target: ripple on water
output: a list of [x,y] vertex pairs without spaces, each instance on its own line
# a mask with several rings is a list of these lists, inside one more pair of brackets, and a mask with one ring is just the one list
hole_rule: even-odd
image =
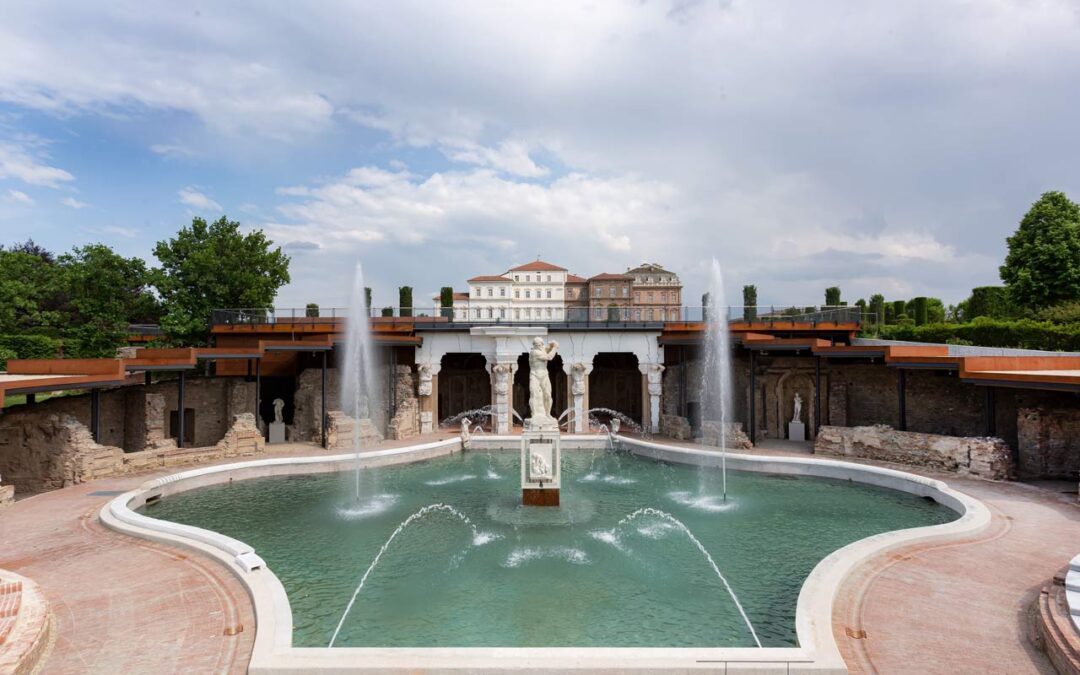
[[382,513],[393,507],[399,501],[399,494],[379,494],[366,500],[362,500],[338,507],[337,514],[344,519],[357,520],[371,517]]
[[687,507],[701,511],[710,512],[723,512],[733,510],[737,507],[735,501],[730,498],[725,501],[721,495],[706,495],[698,494],[688,491],[676,491],[668,493],[668,497],[674,502]]
[[424,481],[424,484],[430,486],[439,486],[462,482],[475,479],[477,475],[471,474],[461,474],[463,475],[450,476],[442,478]]
[[609,474],[602,475],[596,472],[592,472],[581,478],[579,482],[587,483],[596,482],[601,482],[613,485],[628,485],[636,483],[637,479]]
[[572,564],[581,565],[589,564],[589,559],[586,553],[579,548],[564,546],[554,546],[552,547],[519,547],[512,550],[507,557],[503,564],[504,567],[515,568],[533,561],[541,559],[559,559]]
[[596,513],[596,505],[592,500],[568,493],[563,491],[559,508],[528,506],[520,504],[520,496],[497,500],[488,504],[486,512],[491,521],[514,526],[572,525],[591,521]]

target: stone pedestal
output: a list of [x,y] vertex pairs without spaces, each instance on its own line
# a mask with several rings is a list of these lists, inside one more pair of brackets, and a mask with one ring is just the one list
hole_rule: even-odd
[[795,441],[805,441],[806,439],[805,425],[801,422],[789,422],[788,427],[788,439]]
[[273,444],[280,443],[284,443],[286,438],[285,431],[285,424],[282,422],[273,422],[269,424],[268,443]]
[[521,470],[522,504],[529,506],[559,506],[559,501],[561,474],[561,463],[560,438],[558,428],[532,428],[530,424],[523,433],[521,443]]

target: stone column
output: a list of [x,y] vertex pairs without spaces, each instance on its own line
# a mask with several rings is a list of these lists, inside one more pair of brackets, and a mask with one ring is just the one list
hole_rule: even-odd
[[643,393],[643,427],[647,432],[654,433],[659,432],[660,412],[660,399],[662,392],[662,374],[665,368],[661,363],[646,363],[638,365],[643,377],[642,383]]
[[513,418],[513,381],[517,368],[517,361],[497,358],[496,362],[490,367],[492,399],[491,403],[494,417],[495,434],[509,434],[512,428]]
[[420,433],[432,433],[435,429],[438,422],[437,416],[438,412],[438,373],[441,369],[441,363],[421,363],[417,365],[418,377],[418,393],[420,412]]
[[593,363],[564,361],[563,368],[568,377],[568,398],[572,412],[573,426],[573,433],[586,433],[588,426],[587,412],[588,408],[587,400],[589,376],[593,369]]

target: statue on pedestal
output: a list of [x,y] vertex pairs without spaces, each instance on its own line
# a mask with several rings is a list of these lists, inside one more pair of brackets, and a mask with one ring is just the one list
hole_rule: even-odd
[[557,422],[551,414],[553,402],[550,379],[548,371],[548,363],[555,357],[558,345],[554,340],[545,345],[542,337],[534,337],[532,344],[532,348],[529,353],[529,365],[530,369],[529,382],[530,397],[529,402],[531,415],[530,423],[534,428],[551,427],[557,427]]
[[800,393],[795,393],[793,407],[794,405],[794,411],[793,416],[791,421],[798,424],[801,420],[802,400]]

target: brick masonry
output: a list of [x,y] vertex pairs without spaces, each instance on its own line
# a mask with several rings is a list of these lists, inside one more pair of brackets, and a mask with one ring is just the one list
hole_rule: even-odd
[[815,452],[819,454],[863,458],[927,468],[932,470],[954,472],[960,475],[1000,480],[1010,477],[1012,468],[1010,448],[1000,439],[984,437],[961,437],[896,430],[884,425],[848,427],[822,426],[815,443]]

